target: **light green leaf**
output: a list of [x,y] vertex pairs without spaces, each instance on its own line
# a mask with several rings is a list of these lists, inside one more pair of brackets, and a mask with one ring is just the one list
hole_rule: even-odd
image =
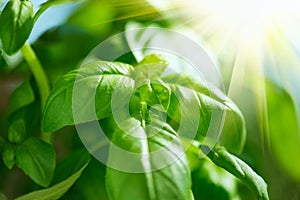
[[49,144],[38,138],[31,137],[24,141],[22,145],[17,148],[16,153],[16,162],[17,166],[23,170],[25,174],[26,174],[34,181],[38,184],[42,186],[47,187],[50,183],[52,179],[55,167],[55,153],[52,145]]
[[34,102],[35,98],[33,90],[29,80],[30,79],[26,80],[18,87],[14,90],[10,97],[9,108],[9,114],[11,114],[15,112],[21,108],[26,106]]
[[33,27],[33,7],[32,3],[28,0],[12,0],[8,2],[3,11],[0,18],[0,36],[2,41],[3,49],[9,56],[17,52],[23,45],[29,36]]
[[299,168],[300,164],[300,150],[299,127],[299,116],[297,116],[296,101],[286,90],[271,82],[267,80],[266,84],[267,104],[268,123],[269,127],[271,147],[272,153],[276,158],[280,165],[290,176],[300,180],[300,172]]
[[[121,63],[114,63],[101,61],[97,61],[87,65],[79,70],[73,71],[64,76],[55,86],[51,92],[45,106],[42,122],[42,129],[45,131],[55,131],[66,125],[73,125],[74,121],[73,114],[76,112],[76,124],[101,119],[110,115],[112,111],[111,104],[111,100],[113,92],[116,93],[122,97],[126,94],[133,90],[134,84],[132,79],[127,76],[133,68],[132,66]],[[76,80],[75,89],[74,87],[75,79]],[[75,107],[76,111],[72,109]]]
[[16,150],[16,146],[12,144],[8,143],[6,143],[3,148],[2,153],[2,158],[5,165],[6,165],[8,169],[12,169],[15,164]]
[[147,79],[151,80],[151,79],[159,77],[165,70],[168,65],[168,63],[162,56],[155,54],[151,54],[147,56],[140,62],[138,64],[135,68],[134,74],[133,76],[135,80],[138,79]]
[[258,200],[268,200],[269,198],[268,196],[267,185],[263,179],[255,172],[244,162],[238,158],[231,154],[227,152],[224,148],[216,147],[212,149],[207,146],[201,146],[201,150],[212,160],[212,162],[219,166],[223,168],[235,176],[242,182],[248,186],[257,196]]
[[42,4],[41,4],[39,9],[35,15],[34,17],[34,21],[36,22],[40,16],[41,15],[49,8],[52,6],[53,6],[65,3],[77,1],[79,0],[49,0],[47,1]]
[[8,138],[9,142],[19,144],[23,141],[26,135],[25,124],[24,120],[20,119],[18,119],[9,125],[9,129]]
[[[184,75],[174,75],[173,74],[162,77],[162,80],[166,83],[176,88],[179,86],[197,92],[197,99],[199,106],[198,110],[199,110],[198,140],[201,140],[200,137],[206,137],[207,132],[209,128],[211,121],[213,115],[214,117],[214,126],[221,126],[222,117],[225,115],[224,125],[222,130],[221,135],[218,141],[221,145],[225,146],[230,152],[236,153],[240,153],[244,146],[246,138],[246,127],[244,118],[241,112],[236,105],[217,88],[207,83],[200,79],[196,79],[192,77],[188,77]],[[180,107],[180,102],[176,100],[174,94],[173,96],[171,106],[171,110],[168,111],[168,114],[172,120],[173,120],[180,125],[181,120]],[[195,112],[195,106],[193,107],[187,107],[187,113],[191,114]],[[217,138],[219,136],[214,136]]]
[[59,164],[58,164],[54,177],[59,177],[59,179],[62,179],[62,177],[68,176],[67,178],[63,178],[63,180],[48,188],[32,192],[24,195],[20,197],[16,198],[16,200],[56,200],[62,197],[76,181],[80,176],[82,172],[86,167],[88,164],[90,160],[90,158],[89,154],[85,151],[78,151]]
[[[110,147],[108,163],[119,163],[121,167],[127,167],[133,171],[130,172],[120,171],[107,166],[106,182],[109,196],[111,200],[123,200],[132,199],[147,200],[168,199],[189,200],[193,199],[190,188],[191,184],[189,166],[179,139],[175,132],[168,124],[153,120],[151,125],[143,128],[140,122],[133,118],[124,121],[120,126],[122,130],[118,128],[114,131],[112,138],[112,143],[127,152],[136,153],[134,158],[128,157],[126,153],[121,153],[114,147]],[[166,162],[173,160],[168,166]],[[158,167],[162,164],[166,164],[164,167]],[[135,168],[139,173],[134,172]],[[139,171],[141,169],[145,171]]]

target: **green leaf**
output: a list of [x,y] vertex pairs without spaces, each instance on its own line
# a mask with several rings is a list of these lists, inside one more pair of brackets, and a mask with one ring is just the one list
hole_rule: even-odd
[[138,79],[151,79],[159,77],[165,70],[167,68],[168,64],[168,62],[160,55],[155,54],[151,54],[147,56],[140,62],[138,64],[135,68],[134,74],[133,76],[135,80]]
[[[40,102],[36,100],[28,105],[25,106],[20,108],[14,112],[9,115],[8,118],[9,126],[14,126],[14,122],[15,123],[18,121],[23,121],[24,123],[25,129],[24,127],[25,133],[25,137],[28,135],[30,135],[35,132],[36,132],[37,128],[38,123],[39,125],[40,111]],[[23,136],[20,138],[21,139]]]
[[193,192],[195,199],[224,200],[233,200],[231,199],[239,200],[241,199],[238,194],[238,185],[239,181],[231,174],[223,169],[217,166],[208,159],[203,159],[199,160],[197,157],[193,157],[193,162],[198,161],[198,165],[192,173],[192,179],[193,185],[192,183]]
[[[104,118],[110,115],[112,111],[111,104],[111,100],[113,92],[116,93],[122,97],[132,91],[134,86],[133,80],[127,76],[133,70],[132,66],[121,63],[113,62],[115,63],[100,61],[96,61],[87,65],[79,70],[73,71],[64,76],[55,86],[51,92],[45,106],[42,122],[42,129],[45,131],[55,131],[66,125],[73,125],[74,121],[73,114],[76,112],[76,124]],[[95,101],[90,99],[95,96]],[[76,80],[75,89],[74,87],[75,79]]]
[[49,0],[41,4],[39,9],[35,15],[34,17],[34,21],[36,22],[40,16],[41,15],[49,8],[52,6],[58,5],[61,4],[70,2],[74,2],[78,0]]
[[25,174],[27,174],[33,181],[42,186],[47,187],[50,183],[52,179],[55,167],[55,153],[53,147],[49,144],[38,138],[31,137],[24,141],[24,142],[16,151],[16,162],[17,166],[23,170]]
[[218,166],[219,166],[223,168],[235,176],[242,182],[248,186],[257,196],[258,200],[268,200],[269,198],[268,196],[267,185],[263,179],[255,172],[244,162],[238,158],[231,154],[227,152],[224,148],[216,147],[212,149],[207,146],[202,145],[201,149],[212,161],[214,163]]
[[[76,181],[80,176],[82,172],[86,167],[88,164],[90,160],[90,158],[89,154],[85,151],[78,151],[73,154],[65,160],[58,164],[54,177],[59,177],[59,178],[67,176],[69,177],[65,178],[59,182],[52,186],[48,188],[32,192],[24,195],[20,197],[16,198],[16,200],[56,200],[61,198],[69,189]],[[63,171],[66,174],[62,174]]]
[[18,87],[14,90],[10,97],[9,106],[9,114],[11,114],[24,107],[34,102],[35,98],[34,92],[30,83],[30,79],[26,80]]
[[54,185],[66,179],[76,172],[81,169],[89,163],[91,158],[90,159],[90,154],[85,149],[81,149],[74,152],[64,160],[58,164],[55,170],[55,171],[51,185]]
[[[113,144],[127,152],[136,153],[134,158],[128,157],[126,153],[121,153],[113,146],[110,147],[108,163],[119,163],[121,167],[130,167],[131,172],[120,171],[107,166],[106,182],[108,193],[111,200],[120,200],[135,199],[144,200],[169,199],[188,200],[193,199],[190,188],[191,184],[189,166],[179,139],[174,131],[168,124],[153,120],[152,124],[143,128],[139,120],[132,118],[122,122],[120,125],[121,129],[116,128],[113,134],[112,139]],[[171,161],[169,165],[165,162]],[[162,163],[165,166],[159,167]],[[133,172],[136,169],[139,173]]]
[[3,53],[1,49],[0,51],[0,68],[3,67],[7,67],[8,65],[3,55]]
[[4,139],[0,136],[0,154],[2,152],[2,148],[3,148],[5,143]]
[[299,117],[297,114],[297,108],[296,106],[297,102],[295,98],[283,88],[275,84],[270,81],[266,81],[267,107],[267,112],[270,138],[272,154],[274,155],[282,168],[292,177],[300,181],[300,172],[299,168],[300,164],[300,151],[299,128]]
[[[236,153],[240,153],[244,146],[246,138],[246,127],[244,118],[241,112],[237,106],[217,88],[207,83],[203,80],[190,77],[183,75],[173,75],[173,74],[162,77],[163,81],[173,87],[172,92],[176,92],[176,88],[180,87],[188,89],[197,92],[197,99],[199,107],[198,134],[197,140],[201,140],[200,137],[206,137],[207,132],[212,123],[214,123],[213,126],[221,126],[222,117],[224,113],[225,115],[224,125],[220,137],[218,141],[221,145],[225,146],[230,152]],[[171,101],[172,102],[168,114],[172,120],[173,120],[180,125],[181,120],[180,103],[173,94]],[[188,115],[195,112],[195,106],[191,107],[187,107],[187,111]],[[212,116],[216,117],[213,120],[211,123]],[[190,117],[192,122],[193,118]]]
[[16,146],[12,144],[8,143],[6,143],[3,148],[2,153],[2,157],[4,164],[8,167],[6,168],[13,169],[11,168],[15,165],[16,151]]
[[26,135],[25,124],[24,120],[20,119],[15,121],[11,124],[10,123],[8,137],[9,142],[19,144],[21,144],[24,139]]
[[12,0],[8,2],[3,11],[0,18],[0,36],[2,41],[3,49],[9,56],[17,52],[23,45],[29,36],[33,27],[33,7],[32,3],[28,0]]

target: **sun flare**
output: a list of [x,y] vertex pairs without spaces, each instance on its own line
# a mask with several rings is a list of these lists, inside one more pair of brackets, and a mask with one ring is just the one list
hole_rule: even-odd
[[181,0],[173,1],[148,0],[155,6],[169,13],[170,9],[175,9],[181,20],[178,26],[187,26],[192,28],[202,38],[212,51],[218,60],[227,90],[228,96],[234,99],[239,99],[242,90],[246,88],[255,94],[257,115],[260,122],[260,127],[262,143],[266,140],[268,144],[270,139],[267,111],[267,102],[265,82],[266,78],[270,79],[290,93],[293,98],[298,114],[298,123],[299,125],[300,107],[299,92],[300,79],[295,77],[300,76],[300,59],[299,55],[300,47],[300,29],[298,29],[300,22],[300,2],[296,0],[191,0],[185,1]]

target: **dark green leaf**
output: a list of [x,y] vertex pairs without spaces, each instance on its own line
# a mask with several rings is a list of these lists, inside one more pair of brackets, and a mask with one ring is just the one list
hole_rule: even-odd
[[30,80],[26,80],[18,87],[17,87],[11,95],[10,97],[9,108],[9,114],[11,114],[23,107],[24,107],[34,102],[35,98],[34,92],[30,83]]
[[272,153],[277,159],[282,168],[287,171],[290,175],[300,181],[300,172],[299,168],[300,164],[300,151],[299,128],[299,118],[296,105],[298,101],[293,97],[283,88],[275,84],[270,81],[266,82],[267,105],[268,123],[269,127],[271,147]]
[[[65,178],[49,188],[31,192],[20,197],[16,198],[16,200],[56,200],[61,198],[69,189],[76,181],[80,176],[82,172],[86,167],[88,164],[90,160],[90,158],[89,154],[85,151],[81,151],[75,153],[65,160],[62,163],[58,164],[55,176],[61,178],[60,176],[64,177],[68,176]],[[67,174],[61,174],[61,172],[65,172]]]
[[3,148],[2,154],[2,158],[4,163],[7,167],[7,168],[12,169],[12,168],[15,164],[16,152],[16,146],[12,144],[8,143],[6,143]]
[[26,174],[34,181],[38,184],[42,186],[47,187],[50,183],[52,179],[55,167],[55,153],[53,147],[49,144],[38,138],[31,137],[25,140],[23,144],[16,150],[16,162],[17,166],[23,170],[25,174]]
[[3,67],[7,67],[8,65],[3,55],[3,53],[1,49],[0,51],[0,68]]
[[218,147],[211,149],[207,146],[202,146],[201,149],[205,153],[206,153],[211,160],[217,165],[223,168],[235,176],[241,181],[249,187],[252,191],[256,193],[258,199],[261,200],[268,200],[269,198],[268,196],[267,185],[264,180],[251,169],[247,164],[238,158],[233,155],[229,153],[223,148]]
[[25,129],[25,137],[29,135],[31,135],[36,132],[38,123],[39,123],[40,111],[40,102],[36,100],[30,104],[25,106],[10,114],[8,118],[9,126],[10,126],[16,122],[17,121],[24,121]]
[[0,154],[2,151],[2,149],[5,143],[4,139],[0,136]]
[[17,52],[23,45],[29,36],[31,32],[33,25],[33,8],[32,3],[28,0],[12,0],[7,3],[1,15],[0,22],[0,36],[2,41],[3,49],[9,56]]
[[[122,130],[118,128],[114,131],[111,142],[127,152],[135,153],[136,157],[132,158],[125,153],[121,153],[115,148],[111,146],[109,154],[109,163],[119,163],[119,167],[126,167],[133,171],[129,172],[120,171],[107,166],[106,182],[109,196],[111,200],[121,200],[134,199],[145,200],[168,199],[189,200],[193,198],[190,188],[191,184],[189,166],[179,139],[174,131],[168,124],[153,120],[152,124],[143,129],[140,122],[133,118],[124,121],[120,126]],[[168,165],[164,162],[173,161]],[[162,163],[164,167],[159,167]],[[135,168],[138,173],[135,173]]]
[[76,183],[63,197],[62,200],[70,200],[68,199],[77,200],[87,199],[90,200],[108,200],[107,193],[105,186],[105,174],[106,166],[94,158],[92,157],[90,162]]
[[228,172],[222,169],[211,162],[207,159],[202,159],[200,160],[195,157],[194,156],[193,161],[198,161],[198,165],[196,169],[192,173],[192,179],[193,185],[192,183],[193,192],[195,199],[204,200],[231,200],[235,199],[239,200],[241,199],[238,194],[238,185],[239,181],[233,176]]
[[26,133],[25,127],[25,123],[24,120],[20,119],[15,121],[11,124],[10,123],[8,137],[9,142],[19,144],[24,140]]
[[[123,97],[131,91],[133,90],[134,84],[133,80],[127,76],[133,68],[129,65],[121,63],[113,63],[101,61],[97,61],[87,65],[79,70],[71,72],[64,76],[56,85],[51,92],[46,104],[43,115],[42,128],[45,131],[55,131],[64,126],[74,124],[74,120],[73,115],[76,115],[76,124],[104,118],[111,114],[112,110],[111,105],[111,100],[113,92]],[[74,85],[76,79],[76,84]]]
[[78,150],[74,152],[64,160],[58,164],[55,170],[55,171],[51,185],[54,185],[66,179],[79,170],[87,164],[89,163],[90,159],[90,154],[84,149],[80,150]]

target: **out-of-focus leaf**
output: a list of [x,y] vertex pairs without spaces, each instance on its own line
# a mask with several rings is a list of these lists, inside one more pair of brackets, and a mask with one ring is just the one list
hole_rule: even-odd
[[5,143],[4,139],[0,136],[0,154],[1,152],[3,147]]
[[295,179],[300,180],[300,171],[298,166],[300,166],[300,146],[298,117],[296,111],[295,101],[286,90],[269,81],[266,82],[267,105],[267,109],[269,129],[270,135],[271,149],[273,154],[279,163],[282,168],[290,175]]
[[42,186],[47,187],[50,183],[52,179],[55,167],[55,153],[52,145],[49,144],[38,138],[31,137],[24,141],[22,145],[17,148],[16,153],[16,162],[17,166],[23,170],[25,174],[26,174],[34,181],[38,184]]
[[[112,23],[110,23],[114,18],[115,12],[112,1],[109,2],[104,0],[98,0],[96,1],[85,1],[83,5],[72,14],[69,18],[67,22],[69,25],[80,27],[86,31],[98,37],[107,34],[110,29],[112,28]],[[101,12],[98,11],[101,10]]]
[[[0,68],[3,67],[7,67],[8,65],[3,55],[3,53],[1,49],[0,51]],[[0,16],[1,18],[1,14]]]
[[6,143],[3,148],[2,153],[2,157],[4,164],[8,167],[6,168],[13,169],[11,168],[15,165],[16,151],[16,146],[9,143]]
[[241,181],[249,187],[256,195],[259,200],[268,200],[269,198],[268,196],[267,185],[263,179],[255,172],[244,162],[238,158],[231,154],[227,152],[224,148],[216,147],[212,149],[207,146],[201,146],[201,150],[212,160],[212,162],[221,167],[235,176]]
[[[88,164],[90,160],[90,158],[89,154],[85,151],[80,151],[75,153],[58,165],[55,173],[56,173],[54,177],[59,177],[59,179],[63,179],[54,185],[48,188],[32,192],[24,195],[20,197],[16,198],[16,200],[56,200],[61,198],[69,189],[76,181],[81,175],[82,171],[85,169]],[[65,174],[60,173],[65,171]],[[66,177],[67,175],[67,178],[63,178],[61,177]]]
[[107,194],[105,186],[105,176],[106,166],[94,158],[91,158],[91,162],[89,164],[83,172],[79,179],[78,179],[74,185],[62,198],[62,200],[70,200],[68,199],[77,200],[87,199],[90,200],[108,200]]
[[21,119],[19,119],[10,124],[9,128],[8,139],[11,143],[21,144],[24,139],[26,134],[25,125],[25,121]]
[[[97,61],[87,65],[79,70],[73,71],[64,76],[56,85],[51,92],[49,97],[45,106],[42,122],[42,129],[45,131],[55,131],[64,126],[74,124],[73,113],[73,107],[77,109],[77,116],[76,123],[81,123],[104,118],[110,115],[112,111],[111,108],[111,97],[113,92],[120,93],[127,93],[133,89],[133,80],[126,75],[132,70],[132,66],[121,63],[114,63],[101,61]],[[91,101],[91,97],[95,97],[95,101]],[[72,98],[80,98],[80,100],[75,100]],[[73,86],[75,91],[73,92]],[[62,105],[64,109],[61,109]],[[74,88],[74,83],[76,84]]]
[[18,110],[19,109],[32,103],[35,99],[34,93],[31,85],[29,80],[25,80],[19,87],[14,90],[10,97],[9,110],[9,114],[11,114]]
[[74,152],[64,160],[58,164],[55,170],[55,171],[51,185],[54,185],[66,179],[88,164],[90,160],[90,154],[85,149],[81,149]]
[[0,193],[0,199],[3,200],[7,200],[6,196],[2,193]]
[[23,45],[28,38],[30,34],[33,27],[33,6],[30,0],[10,0],[6,5],[1,15],[0,20],[0,36],[2,41],[3,49],[9,56],[17,52]]
[[[118,128],[114,131],[112,138],[112,142],[120,148],[128,152],[135,153],[137,156],[133,159],[121,153],[115,148],[110,148],[108,163],[120,163],[120,168],[123,165],[132,166],[131,170],[137,169],[140,173],[120,171],[107,166],[106,184],[109,196],[111,200],[123,200],[132,199],[147,200],[166,199],[191,200],[193,197],[190,188],[190,173],[187,161],[179,139],[174,131],[169,125],[155,121],[149,126],[143,128],[141,123],[135,119],[132,118],[124,121],[121,126],[122,130]],[[172,163],[161,168],[155,169],[160,164],[170,159],[174,159]],[[144,173],[139,170],[145,169]],[[158,155],[157,151],[162,151]],[[123,132],[124,129],[127,133]]]

